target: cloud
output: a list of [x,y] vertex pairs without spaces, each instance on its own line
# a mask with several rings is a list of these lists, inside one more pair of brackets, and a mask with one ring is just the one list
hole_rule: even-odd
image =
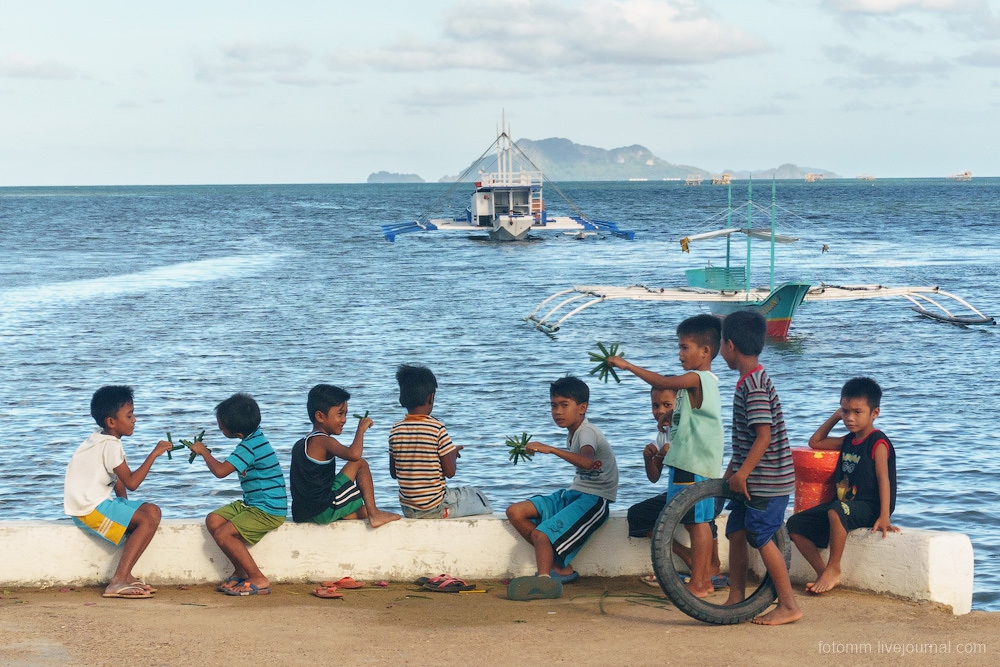
[[982,7],[983,3],[981,0],[825,0],[824,4],[836,11],[855,14],[882,15],[898,14],[909,11],[942,12],[947,13]]
[[82,75],[77,69],[56,61],[44,61],[34,60],[20,54],[14,54],[0,60],[0,77],[31,79],[56,80],[65,80],[77,78]]
[[848,66],[855,72],[850,76],[828,78],[826,83],[840,87],[866,90],[889,87],[912,87],[929,78],[944,79],[952,72],[955,66],[951,61],[941,57],[936,57],[923,61],[905,61],[892,58],[883,54],[866,54],[848,46],[824,47],[823,52],[831,61]]
[[323,71],[313,71],[315,58],[309,51],[297,46],[251,42],[238,42],[223,46],[217,56],[211,60],[203,59],[196,63],[195,77],[199,82],[227,85],[237,87],[254,86],[266,83],[303,87],[342,84],[344,80],[330,77]]
[[718,20],[704,4],[695,0],[617,0],[613,2],[590,0],[573,5],[553,0],[496,0],[485,13],[482,4],[463,0],[450,9],[441,20],[441,34],[429,36],[400,36],[386,46],[369,52],[340,52],[329,59],[331,68],[367,67],[381,71],[421,72],[457,69],[524,73],[542,70],[604,71],[621,68],[652,68],[703,64],[770,51],[765,38]]
[[[986,40],[1000,40],[1000,17],[987,0],[823,0],[823,6],[837,14],[844,23],[851,25],[865,24],[869,22],[888,22],[896,28],[922,33],[932,28],[927,22],[940,23],[950,30],[973,39]],[[904,16],[916,19],[922,18],[926,19],[923,23],[913,20],[905,20]]]
[[961,63],[979,67],[1000,68],[1000,47],[995,47],[988,49],[981,49],[956,59]]

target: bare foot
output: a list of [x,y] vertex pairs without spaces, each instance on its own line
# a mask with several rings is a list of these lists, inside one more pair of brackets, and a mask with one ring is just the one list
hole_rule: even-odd
[[375,512],[369,513],[368,517],[370,525],[374,528],[377,528],[387,523],[400,519],[402,515],[398,514],[379,510]]
[[805,587],[808,592],[815,594],[821,594],[833,589],[840,583],[841,573],[839,569],[832,569],[828,566],[815,582],[807,583]]
[[792,623],[798,620],[802,617],[802,611],[797,606],[793,608],[787,608],[779,605],[779,606],[767,613],[757,617],[752,620],[753,623],[761,625],[779,625]]
[[745,596],[736,594],[731,588],[729,596],[723,604],[723,606],[727,606],[737,604],[744,601]]
[[714,587],[709,583],[708,587],[700,586],[696,586],[691,580],[686,585],[687,589],[694,595],[699,598],[706,598],[715,591]]

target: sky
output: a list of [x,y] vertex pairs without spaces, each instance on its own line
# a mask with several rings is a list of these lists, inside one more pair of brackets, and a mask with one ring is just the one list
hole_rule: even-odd
[[640,144],[663,160],[713,171],[765,169],[791,163],[844,176],[935,177],[970,170],[976,176],[1000,176],[1000,0],[507,0],[335,1],[175,0],[170,3],[35,0],[4,2],[0,16],[0,186],[243,183],[356,183],[378,170],[419,175],[428,182],[459,173],[492,143],[503,114],[515,139],[561,138],[604,149]]

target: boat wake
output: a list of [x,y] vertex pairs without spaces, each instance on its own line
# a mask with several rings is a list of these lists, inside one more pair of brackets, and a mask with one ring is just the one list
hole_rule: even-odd
[[286,254],[280,251],[249,256],[231,256],[179,263],[139,272],[101,277],[21,287],[0,291],[0,309],[7,324],[15,321],[47,316],[41,311],[74,304],[82,300],[142,294],[158,290],[186,288],[203,282],[230,279],[252,274],[272,265]]

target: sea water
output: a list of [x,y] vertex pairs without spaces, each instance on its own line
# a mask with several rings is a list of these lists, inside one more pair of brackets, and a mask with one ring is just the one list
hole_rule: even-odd
[[[621,469],[618,510],[662,490],[644,478],[641,451],[655,434],[646,385],[632,376],[606,385],[587,375],[596,341],[619,342],[629,360],[664,373],[678,372],[675,327],[683,318],[706,310],[697,304],[604,302],[576,314],[553,337],[540,333],[523,319],[544,297],[575,284],[682,286],[684,269],[725,263],[725,240],[692,244],[690,255],[680,251],[679,238],[725,225],[725,219],[708,220],[727,206],[726,188],[665,182],[559,184],[572,206],[547,191],[550,213],[585,213],[636,231],[635,241],[549,235],[534,243],[496,244],[445,233],[405,235],[390,244],[380,236],[380,224],[460,214],[467,203],[468,185],[340,185],[0,188],[0,465],[0,519],[62,519],[62,483],[67,460],[95,426],[89,416],[89,398],[99,385],[123,383],[134,386],[137,427],[124,446],[134,468],[169,429],[177,440],[206,429],[206,442],[221,459],[234,447],[217,429],[212,408],[235,391],[251,392],[262,406],[264,430],[287,468],[291,444],[310,430],[304,399],[314,383],[336,383],[351,391],[350,413],[369,411],[375,422],[365,441],[380,507],[397,509],[396,488],[387,471],[387,433],[402,414],[393,373],[399,363],[426,363],[440,381],[434,411],[463,450],[454,484],[477,485],[500,511],[513,501],[570,484],[573,468],[544,454],[514,467],[508,461],[504,438],[524,433],[557,446],[566,438],[549,417],[548,384],[568,372],[587,378],[593,391],[588,416],[609,436]],[[998,333],[995,327],[960,327],[921,319],[900,299],[804,304],[786,342],[769,344],[761,357],[780,393],[792,446],[805,446],[811,433],[838,407],[839,389],[849,376],[876,377],[886,391],[877,425],[891,437],[898,454],[898,526],[967,532],[976,548],[974,608],[1000,610],[1000,457],[996,455]],[[777,249],[776,279],[895,285],[939,285],[991,315],[1000,315],[1000,178],[961,183],[939,179],[777,183],[778,230],[803,240]],[[158,503],[168,518],[198,518],[241,494],[237,478],[218,479],[178,451],[171,462],[161,457],[134,497]],[[755,181],[753,224],[769,225],[770,183]],[[716,359],[728,432],[730,394],[738,375]],[[754,282],[768,281],[769,247],[755,242],[752,261]],[[746,202],[747,182],[733,184],[733,202]],[[746,246],[734,243],[734,263],[745,263]]]

